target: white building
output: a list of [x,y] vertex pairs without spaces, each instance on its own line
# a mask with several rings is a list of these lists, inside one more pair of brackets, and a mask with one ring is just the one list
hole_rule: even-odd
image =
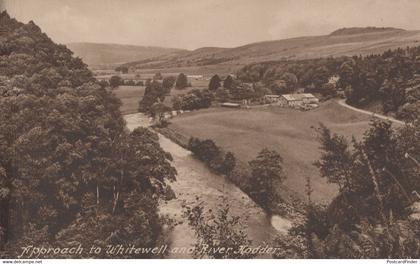
[[303,93],[301,94],[286,94],[281,96],[280,99],[280,104],[283,106],[295,107],[312,104],[318,104],[320,100],[313,95],[309,93]]

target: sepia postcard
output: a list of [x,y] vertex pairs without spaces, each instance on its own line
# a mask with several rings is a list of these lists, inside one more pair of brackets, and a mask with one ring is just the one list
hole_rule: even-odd
[[420,256],[420,0],[34,0],[0,0],[0,251],[1,263],[132,263],[148,259],[163,262],[182,259],[187,263],[233,260],[310,263],[319,260],[348,263],[415,264]]

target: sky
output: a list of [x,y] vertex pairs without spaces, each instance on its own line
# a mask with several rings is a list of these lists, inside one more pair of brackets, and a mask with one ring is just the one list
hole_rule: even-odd
[[420,0],[0,0],[0,9],[3,3],[10,15],[23,22],[32,20],[55,41],[60,43],[83,42],[115,43],[193,49],[212,46],[223,47],[234,47],[255,42],[313,35],[325,35],[339,28],[360,26],[395,27],[407,29],[420,29]]

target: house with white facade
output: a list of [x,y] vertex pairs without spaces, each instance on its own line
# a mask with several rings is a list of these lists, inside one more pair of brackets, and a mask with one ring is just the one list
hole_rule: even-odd
[[313,104],[311,105],[317,104],[319,103],[319,99],[314,96],[313,94],[307,93],[302,93],[300,94],[285,94],[281,96],[279,100],[281,105],[285,107],[296,107]]

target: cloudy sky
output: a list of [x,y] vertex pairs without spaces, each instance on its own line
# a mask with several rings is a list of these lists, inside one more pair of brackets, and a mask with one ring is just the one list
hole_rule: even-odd
[[389,26],[407,29],[420,29],[420,0],[0,0],[3,1],[10,14],[23,22],[33,20],[54,40],[61,43],[76,42],[99,42],[171,47],[191,49],[207,46],[233,47],[253,42],[294,37],[298,36],[327,34],[338,28],[357,26]]

